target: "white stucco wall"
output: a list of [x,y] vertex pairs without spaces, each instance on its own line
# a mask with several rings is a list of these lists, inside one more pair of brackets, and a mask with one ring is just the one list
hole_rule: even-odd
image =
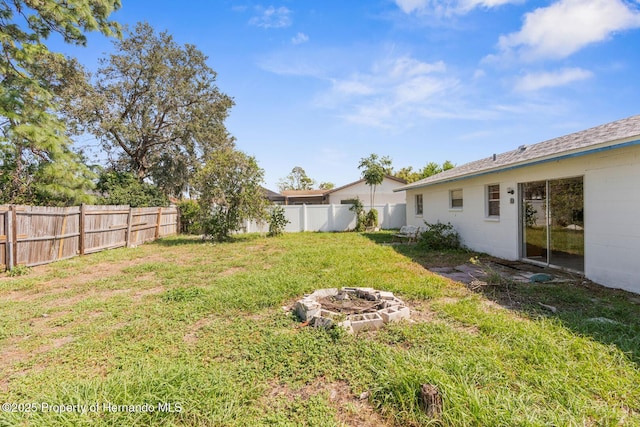
[[[465,245],[469,248],[503,258],[513,260],[521,258],[519,238],[518,203],[518,184],[533,181],[584,176],[585,261],[585,276],[593,281],[609,287],[620,288],[640,293],[640,145],[627,147],[485,175],[478,177],[406,191],[407,224],[422,225],[424,220],[431,222],[451,222],[460,234]],[[500,184],[500,219],[488,219],[485,214],[486,185]],[[449,190],[462,189],[464,206],[461,210],[449,209]],[[415,215],[415,194],[423,194],[423,216]],[[516,190],[513,195],[507,193],[508,187]]]
[[[323,232],[354,230],[356,224],[355,213],[350,210],[351,205],[291,205],[282,207],[286,218],[289,222],[285,227],[284,232],[318,231]],[[406,217],[405,203],[397,204],[375,205],[379,215],[379,226],[383,229],[397,229],[404,225]],[[255,232],[266,233],[268,229],[268,224],[249,221],[244,225],[244,232]]]
[[[329,194],[329,204],[341,204],[341,200],[349,200],[359,197],[368,211],[370,202],[370,187],[364,181],[333,192]],[[396,204],[405,204],[405,199],[404,192],[400,192],[394,193],[393,190],[404,185],[403,183],[385,178],[382,183],[376,187],[375,199],[374,203],[377,205]]]

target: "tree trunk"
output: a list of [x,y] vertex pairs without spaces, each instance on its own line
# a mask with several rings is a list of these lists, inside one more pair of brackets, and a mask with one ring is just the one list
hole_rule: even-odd
[[421,405],[427,416],[431,418],[437,418],[442,412],[442,398],[436,385],[428,384],[422,384],[420,394]]

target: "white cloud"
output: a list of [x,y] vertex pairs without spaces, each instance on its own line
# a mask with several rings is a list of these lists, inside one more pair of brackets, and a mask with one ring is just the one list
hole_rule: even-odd
[[458,3],[458,10],[466,12],[470,11],[475,8],[479,7],[486,8],[490,8],[497,7],[508,4],[517,4],[522,3],[526,0],[460,0]]
[[333,83],[333,91],[340,94],[345,95],[369,95],[375,92],[375,89],[366,83],[362,82],[357,79],[344,81],[334,80]]
[[564,69],[552,72],[530,73],[519,79],[515,87],[516,91],[534,91],[545,88],[562,86],[577,81],[585,80],[593,77],[593,72],[579,68],[566,68]]
[[640,27],[640,12],[635,8],[621,0],[561,0],[549,6],[537,9],[525,15],[524,24],[520,31],[499,37],[499,45],[503,56],[515,54],[522,59],[528,61],[541,59],[557,59],[566,57],[593,43],[600,42],[609,38],[617,32]]
[[394,60],[389,64],[383,65],[383,68],[388,68],[390,76],[394,78],[401,78],[412,77],[435,72],[442,72],[446,71],[446,67],[443,61],[439,61],[433,64],[425,63],[409,57],[401,57]]
[[522,3],[526,0],[395,0],[396,5],[406,14],[410,14],[414,13],[418,15],[425,15],[429,14],[442,15],[465,14],[476,8],[491,8],[501,6],[507,4],[515,4]]
[[302,44],[308,41],[309,39],[309,37],[305,34],[301,32],[298,32],[291,40],[294,45]]
[[392,127],[400,123],[407,123],[407,118],[418,116],[435,105],[440,105],[445,94],[459,85],[458,80],[446,74],[446,65],[441,61],[431,63],[423,62],[408,56],[402,56],[385,59],[375,64],[369,72],[354,74],[348,77],[332,79],[332,89],[322,97],[320,104],[325,107],[338,109],[342,117],[351,122],[380,127]]
[[431,2],[428,0],[395,0],[396,4],[401,10],[407,14],[414,12],[421,11],[427,8],[427,7]]
[[249,24],[252,25],[264,28],[281,28],[291,26],[291,11],[287,8],[283,6],[278,8],[271,6],[267,8],[259,7],[256,8],[259,14],[253,17],[249,20]]
[[485,77],[486,76],[486,72],[482,69],[477,69],[474,71],[473,78],[475,80],[480,79]]

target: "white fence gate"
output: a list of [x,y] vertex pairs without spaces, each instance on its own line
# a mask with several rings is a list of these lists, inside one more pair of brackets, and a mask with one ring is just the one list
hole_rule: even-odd
[[[282,206],[286,218],[290,221],[285,228],[285,232],[319,231],[323,232],[344,231],[353,230],[356,226],[355,213],[349,210],[352,205],[304,205]],[[406,204],[387,204],[374,206],[378,211],[379,225],[381,229],[397,229],[406,224]],[[245,227],[245,232],[268,232],[268,224],[258,224],[254,222],[248,222]],[[369,211],[366,205],[364,210]]]

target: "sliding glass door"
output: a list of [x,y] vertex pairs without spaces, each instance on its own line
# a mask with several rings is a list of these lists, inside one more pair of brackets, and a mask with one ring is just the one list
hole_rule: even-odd
[[578,177],[563,179],[539,181],[520,184],[521,212],[521,228],[522,258],[539,263],[567,268],[575,271],[584,272],[584,204],[583,177]]

